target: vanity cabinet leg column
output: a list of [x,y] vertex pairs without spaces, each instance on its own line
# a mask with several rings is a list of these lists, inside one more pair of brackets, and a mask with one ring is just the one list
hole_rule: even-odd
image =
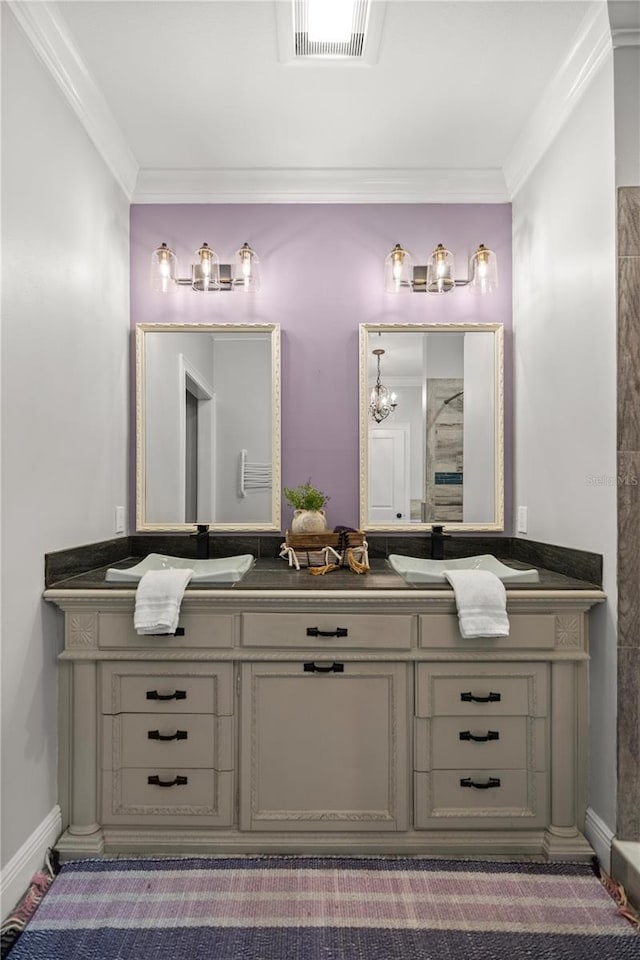
[[56,846],[61,855],[86,856],[100,855],[104,849],[104,838],[98,819],[97,779],[98,775],[97,726],[97,664],[93,662],[73,662],[72,721],[71,725],[72,741],[71,746],[73,779],[71,787],[71,814],[69,827]]
[[583,855],[591,849],[577,827],[577,813],[576,806],[578,774],[577,765],[577,709],[576,668],[574,662],[553,662],[551,669],[551,815],[545,838],[545,854],[551,859],[570,859],[578,855]]

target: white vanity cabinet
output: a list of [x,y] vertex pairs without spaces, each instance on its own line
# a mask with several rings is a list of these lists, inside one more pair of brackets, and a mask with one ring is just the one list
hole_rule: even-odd
[[276,853],[546,856],[551,859],[587,859],[593,854],[583,835],[587,769],[588,616],[591,607],[605,598],[600,590],[508,590],[509,638],[461,640],[452,593],[448,590],[360,589],[354,576],[354,589],[319,589],[281,590],[198,589],[186,592],[176,637],[137,637],[132,627],[134,596],[132,589],[49,589],[44,595],[65,613],[65,647],[60,657],[60,800],[65,830],[57,845],[62,858],[123,853],[156,854]]

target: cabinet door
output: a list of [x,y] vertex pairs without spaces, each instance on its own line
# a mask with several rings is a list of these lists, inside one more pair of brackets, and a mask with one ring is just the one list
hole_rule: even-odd
[[241,828],[246,830],[383,831],[406,830],[407,820],[407,715],[407,665],[390,663],[335,663],[319,661],[314,662],[242,664],[241,751]]

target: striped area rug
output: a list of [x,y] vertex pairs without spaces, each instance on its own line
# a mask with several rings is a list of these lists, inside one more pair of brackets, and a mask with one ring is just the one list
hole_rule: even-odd
[[124,859],[65,863],[9,956],[13,960],[232,960],[476,960],[640,960],[640,935],[623,916],[588,864],[526,864],[393,858],[260,857],[256,858]]

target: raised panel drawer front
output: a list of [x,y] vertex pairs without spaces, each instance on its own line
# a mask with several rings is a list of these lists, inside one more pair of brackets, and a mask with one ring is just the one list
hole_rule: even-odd
[[529,769],[544,770],[546,766],[546,719],[516,716],[512,717],[491,717],[488,723],[473,719],[470,723],[468,717],[415,718],[415,769],[421,771],[464,768],[477,769]]
[[242,646],[247,647],[263,647],[310,648],[321,650],[325,648],[354,649],[410,649],[414,619],[409,615],[398,615],[348,614],[322,612],[305,614],[267,613],[244,613],[242,619]]
[[130,663],[116,661],[101,664],[101,711],[105,714],[132,713],[163,714],[178,714],[201,713],[223,716],[232,714],[234,705],[233,688],[233,667],[232,663],[209,664],[134,662]]
[[320,672],[313,671],[314,664],[302,662],[243,664],[241,720],[241,829],[263,831],[392,831],[407,829],[407,664],[390,663],[317,663]]
[[229,771],[220,772],[209,769],[143,767],[102,772],[102,822],[106,824],[186,826],[230,826],[233,822],[233,808],[234,774]]
[[426,663],[416,664],[416,715],[421,717],[448,716],[475,718],[498,716],[546,716],[548,712],[548,665],[544,663],[451,663],[434,665]]
[[493,769],[489,770],[464,768],[456,770],[437,770],[430,773],[418,772],[414,774],[415,794],[415,824],[418,829],[467,829],[502,828],[528,829],[545,826],[548,822],[548,778],[546,773],[521,770]]
[[102,763],[103,769],[116,769],[148,766],[171,767],[213,768],[217,770],[228,770],[233,768],[233,718],[201,714],[121,714],[114,716],[108,715],[103,717],[103,738]]
[[556,619],[555,614],[509,613],[509,637],[463,639],[460,634],[458,617],[454,614],[438,614],[420,615],[419,646],[423,648],[449,648],[457,650],[481,648],[485,650],[517,648],[522,649],[554,649],[556,635]]
[[233,646],[233,625],[234,619],[232,615],[189,612],[183,612],[180,617],[178,628],[181,633],[175,635],[140,636],[134,629],[133,620],[133,612],[98,612],[98,644],[101,649],[140,648],[166,649],[171,648],[228,648]]

